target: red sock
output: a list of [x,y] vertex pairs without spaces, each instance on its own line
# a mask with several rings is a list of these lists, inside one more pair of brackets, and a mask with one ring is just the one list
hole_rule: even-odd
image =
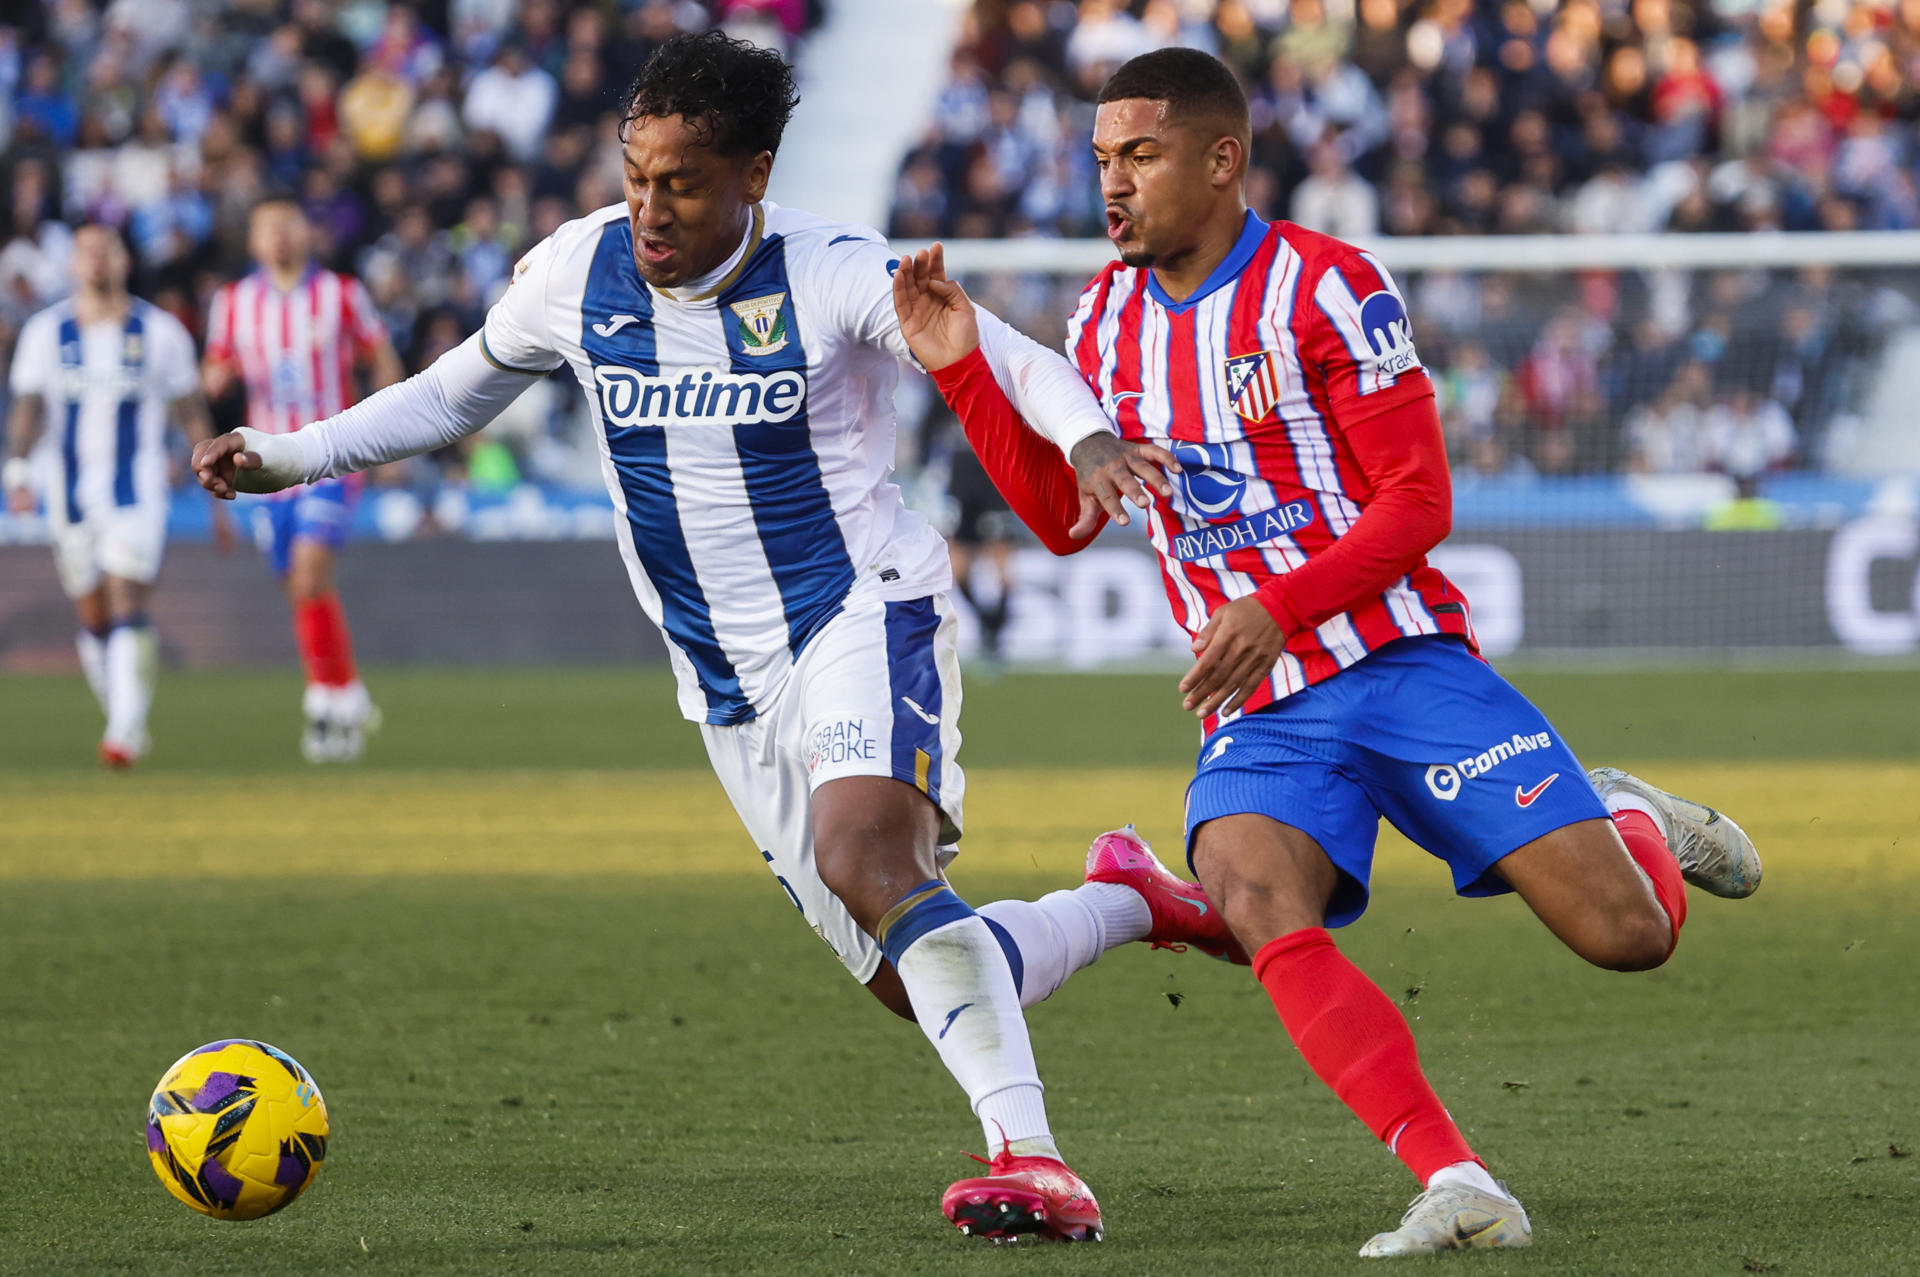
[[1610,815],[1630,855],[1649,878],[1657,901],[1670,919],[1672,934],[1669,955],[1677,943],[1687,912],[1685,885],[1679,866],[1655,820],[1642,810],[1620,810]]
[[350,636],[343,610],[336,594],[328,594],[296,603],[294,611],[294,628],[297,643],[309,683],[330,686],[342,686],[352,683],[356,676]]
[[1416,1176],[1424,1188],[1433,1173],[1459,1162],[1479,1162],[1420,1070],[1414,1039],[1404,1018],[1382,991],[1338,951],[1326,929],[1310,928],[1283,936],[1265,945],[1253,959],[1253,970],[1271,998],[1286,1029],[1313,1071]]

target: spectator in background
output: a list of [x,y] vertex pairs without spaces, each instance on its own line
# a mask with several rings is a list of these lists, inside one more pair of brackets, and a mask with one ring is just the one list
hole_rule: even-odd
[[1758,476],[1786,465],[1794,454],[1797,441],[1792,422],[1782,405],[1743,385],[1734,387],[1726,402],[1717,403],[1707,411],[1704,428],[1706,461],[1711,467],[1736,478]]
[[1379,222],[1378,201],[1372,186],[1352,173],[1337,141],[1330,137],[1313,148],[1312,174],[1295,189],[1292,206],[1292,220],[1317,231],[1348,241],[1371,238],[1377,233]]
[[23,155],[16,159],[7,175],[7,219],[0,236],[0,328],[7,354],[11,352],[11,335],[31,315],[70,291],[69,280],[74,238],[67,225],[58,219],[58,200],[51,162],[37,155]]
[[500,138],[510,158],[517,163],[528,163],[537,158],[558,100],[558,87],[552,76],[531,62],[524,47],[510,42],[501,46],[488,69],[475,76],[467,91],[463,119],[469,129],[490,131]]
[[35,54],[27,61],[24,82],[14,105],[14,130],[22,139],[42,142],[61,149],[72,148],[78,134],[80,111],[76,101],[63,85],[61,63],[52,51],[44,50]]
[[1652,474],[1696,473],[1706,469],[1708,446],[1703,408],[1710,390],[1710,376],[1706,365],[1696,360],[1682,366],[1663,392],[1653,401],[1637,407],[1628,418],[1626,429],[1629,472]]

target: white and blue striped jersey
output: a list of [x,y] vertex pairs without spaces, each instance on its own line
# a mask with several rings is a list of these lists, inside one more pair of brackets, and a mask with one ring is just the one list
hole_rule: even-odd
[[[891,273],[897,261],[877,232],[762,203],[754,210],[752,234],[715,276],[685,289],[654,290],[637,273],[626,206],[614,205],[566,225],[528,254],[482,331],[483,352],[497,368],[538,373],[568,365],[588,396],[607,485],[621,519],[620,548],[641,606],[666,634],[686,716],[727,725],[751,720],[779,693],[797,656],[856,589],[887,600],[917,599],[951,588],[951,571],[943,539],[889,481],[896,447],[892,398],[899,360],[910,358],[893,308]],[[1003,375],[1016,401],[1060,419],[1087,416],[1091,429],[1110,428],[1065,362],[992,321],[1006,364],[1050,360],[1063,377]],[[1033,349],[1009,352],[1009,339]]]
[[118,507],[165,505],[169,497],[165,437],[172,401],[191,393],[198,385],[197,357],[191,336],[176,318],[143,300],[133,299],[124,321],[80,324],[71,298],[36,313],[22,326],[8,382],[13,394],[42,396],[45,430],[38,456],[43,458],[47,517],[59,523],[75,523]]

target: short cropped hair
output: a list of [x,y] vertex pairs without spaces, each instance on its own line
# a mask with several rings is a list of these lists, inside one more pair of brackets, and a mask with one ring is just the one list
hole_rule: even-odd
[[1217,58],[1198,50],[1181,47],[1167,47],[1135,57],[1122,65],[1107,79],[1099,94],[1098,103],[1132,99],[1167,102],[1170,115],[1177,120],[1214,119],[1223,129],[1243,138],[1250,132],[1250,113],[1245,93],[1231,70]]
[[97,230],[106,233],[116,241],[131,262],[136,263],[140,260],[138,251],[127,227],[98,216],[88,216],[73,225],[73,235],[89,230]]
[[305,212],[302,202],[291,190],[273,186],[254,200],[249,210],[249,215],[270,207],[284,206],[304,216]]
[[621,124],[621,137],[636,119],[682,115],[702,136],[702,142],[726,157],[776,154],[786,126],[799,100],[792,70],[777,53],[715,31],[676,35],[658,46],[627,90]]

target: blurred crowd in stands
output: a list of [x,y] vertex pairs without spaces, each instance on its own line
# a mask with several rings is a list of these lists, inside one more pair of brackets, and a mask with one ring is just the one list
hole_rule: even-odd
[[[1920,3],[1915,0],[990,0],[983,0],[960,38],[928,129],[900,166],[889,230],[900,237],[1101,236],[1105,223],[1088,146],[1098,86],[1126,58],[1172,43],[1204,48],[1231,64],[1247,87],[1254,122],[1248,200],[1256,211],[1339,236],[1892,229],[1920,227],[1915,121],[1920,119]],[[1484,472],[1618,469],[1747,473],[1811,462],[1897,298],[1814,273],[1683,278],[1563,277],[1530,291],[1519,277],[1407,280],[1422,351],[1441,384],[1458,460]]]
[[[1913,163],[1920,0],[980,0],[967,17],[927,131],[901,164],[888,231],[899,236],[1100,235],[1104,224],[1087,146],[1094,92],[1119,61],[1173,41],[1212,49],[1243,75],[1254,107],[1253,207],[1345,236],[1570,231],[1911,227],[1920,222]],[[212,288],[246,271],[245,217],[262,194],[293,192],[309,213],[321,262],[364,278],[411,372],[475,329],[521,253],[563,221],[621,196],[614,116],[625,84],[657,42],[713,24],[790,52],[824,16],[820,0],[11,0],[0,15],[0,365],[24,317],[66,293],[71,224],[97,218],[123,227],[138,253],[134,287],[201,333]],[[1904,295],[1858,272],[1421,276],[1403,279],[1459,464],[1474,473],[1721,470],[1739,475],[1819,462],[1822,437],[1849,408],[1883,333],[1913,313]],[[522,476],[597,486],[597,467],[572,385],[555,381],[526,396],[502,425],[509,449],[440,459],[482,485],[509,487]],[[1078,280],[981,280],[985,300],[1045,340],[1058,341]]]
[[[521,253],[568,218],[621,198],[621,165],[615,127],[622,92],[654,46],[679,31],[714,26],[786,51],[823,17],[819,0],[418,0],[14,0],[0,7],[0,172],[7,190],[0,211],[0,361],[10,361],[14,334],[25,317],[69,291],[70,225],[93,218],[123,227],[136,250],[134,289],[177,315],[200,338],[212,289],[248,270],[245,227],[250,206],[265,194],[293,193],[307,209],[320,262],[364,279],[410,372],[418,369],[477,327]],[[542,456],[544,422],[533,420],[526,450]],[[578,394],[527,397],[571,412]]]

